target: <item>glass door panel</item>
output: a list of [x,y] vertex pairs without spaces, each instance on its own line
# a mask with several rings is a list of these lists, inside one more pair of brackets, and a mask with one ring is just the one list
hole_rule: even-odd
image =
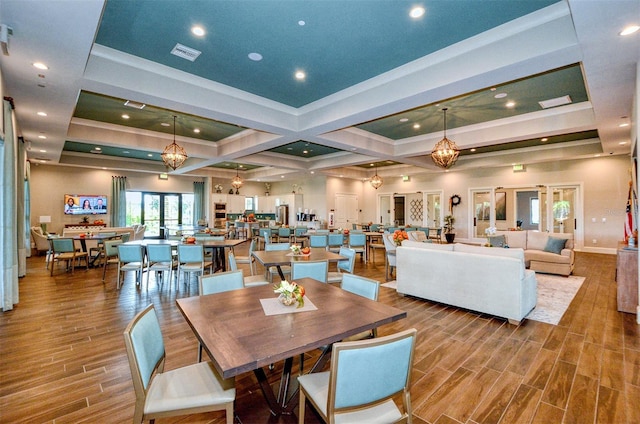
[[[166,195],[165,193],[163,201],[164,208],[162,212],[163,218],[163,226],[174,226],[180,224],[180,195]],[[191,222],[186,223],[191,225]]]
[[441,199],[442,197],[440,192],[431,192],[429,193],[424,193],[424,204],[426,205],[425,210],[426,211],[423,224],[424,226],[432,228],[438,228],[442,226],[442,218]]
[[143,222],[146,226],[145,237],[160,237],[160,223],[161,217],[160,198],[159,194],[145,194],[143,196]]
[[387,226],[392,225],[391,218],[391,204],[389,195],[379,195],[379,209],[380,223]]
[[574,234],[576,226],[576,188],[570,187],[565,188],[553,188],[553,195],[552,211],[553,221],[553,233],[569,233]]
[[485,230],[490,227],[491,217],[491,204],[490,191],[474,191],[472,194],[472,204],[474,209],[473,236],[475,238],[482,238],[486,237]]

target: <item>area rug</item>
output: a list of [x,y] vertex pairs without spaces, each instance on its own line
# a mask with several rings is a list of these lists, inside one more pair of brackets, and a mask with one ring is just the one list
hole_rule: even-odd
[[[557,325],[569,306],[585,279],[585,277],[573,276],[566,277],[536,273],[537,283],[537,303],[535,309],[525,318],[555,325]],[[380,285],[383,287],[397,289],[396,279]]]
[[566,277],[536,273],[537,283],[537,303],[535,309],[525,318],[555,325],[557,325],[569,306],[585,279],[585,277],[575,276]]
[[397,289],[397,287],[396,280],[394,280],[381,284],[381,287],[384,287],[393,289]]

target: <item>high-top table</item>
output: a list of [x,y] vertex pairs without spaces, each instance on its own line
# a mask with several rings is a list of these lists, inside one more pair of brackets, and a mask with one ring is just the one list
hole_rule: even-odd
[[252,254],[260,264],[264,266],[267,269],[272,266],[276,266],[280,277],[283,281],[285,278],[281,266],[290,264],[291,262],[302,261],[309,261],[326,260],[330,262],[337,262],[348,258],[327,250],[323,248],[311,248],[311,254],[307,256],[294,256],[290,250],[276,251],[253,251]]
[[[194,244],[202,245],[206,249],[212,249],[214,252],[214,272],[220,270],[225,271],[226,267],[225,248],[233,249],[236,246],[242,243],[246,242],[246,240],[231,239],[217,240],[209,240],[205,239],[198,239]],[[145,247],[150,244],[167,244],[176,247],[183,242],[177,240],[155,239],[145,239],[141,240],[130,241],[125,244],[133,244],[145,246]]]
[[[288,414],[295,405],[296,387],[289,386],[293,358],[311,350],[327,346],[348,337],[406,317],[405,311],[356,295],[329,284],[324,284],[308,277],[296,281],[305,287],[305,308],[298,312],[296,306],[290,306],[285,313],[267,315],[268,309],[263,308],[263,302],[273,301],[277,296],[269,284],[209,295],[178,299],[177,306],[212,360],[215,367],[225,379],[250,371],[254,372],[273,415]],[[263,368],[284,359],[283,373],[277,398],[269,383]]]

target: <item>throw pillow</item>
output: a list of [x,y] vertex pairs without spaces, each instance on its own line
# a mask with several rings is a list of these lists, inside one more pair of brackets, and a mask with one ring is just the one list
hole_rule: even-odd
[[493,247],[504,247],[506,244],[506,239],[505,235],[499,235],[497,236],[490,236],[488,237],[490,246]]
[[567,239],[561,238],[557,238],[549,236],[548,239],[544,249],[542,249],[546,252],[554,253],[559,255],[564,248],[567,241]]

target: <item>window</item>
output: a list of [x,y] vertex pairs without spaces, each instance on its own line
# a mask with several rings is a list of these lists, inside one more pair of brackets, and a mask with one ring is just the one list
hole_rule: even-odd
[[157,193],[126,191],[126,225],[141,224],[146,225],[145,237],[164,237],[164,227],[171,225],[193,225],[194,193]]
[[540,221],[539,199],[537,198],[530,198],[530,223],[533,224],[538,225]]

